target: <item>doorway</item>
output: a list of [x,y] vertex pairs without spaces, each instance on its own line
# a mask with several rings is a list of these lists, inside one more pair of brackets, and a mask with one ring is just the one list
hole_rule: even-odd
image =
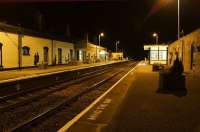
[[70,61],[74,60],[73,59],[73,51],[74,50],[70,49]]
[[58,64],[62,64],[62,49],[60,48],[58,48]]
[[79,61],[79,50],[77,50],[76,53],[76,60]]
[[44,63],[47,63],[48,65],[48,58],[49,60],[48,52],[49,48],[48,47],[44,47],[43,52],[44,50]]

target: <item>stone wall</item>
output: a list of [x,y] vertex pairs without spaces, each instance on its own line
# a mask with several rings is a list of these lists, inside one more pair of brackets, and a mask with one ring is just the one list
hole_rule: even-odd
[[199,56],[200,50],[200,29],[199,29],[181,38],[177,41],[176,41],[169,45],[168,51],[168,62],[169,66],[172,66],[174,61],[177,57],[183,62],[184,70],[186,72],[194,71],[198,71],[198,69],[200,66],[200,54]]

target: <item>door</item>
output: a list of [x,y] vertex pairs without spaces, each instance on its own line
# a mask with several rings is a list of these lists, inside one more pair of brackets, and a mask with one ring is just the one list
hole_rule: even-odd
[[49,56],[48,58],[48,52],[49,48],[48,47],[44,47],[43,52],[44,50],[44,63],[47,63],[48,65],[48,60]]
[[58,48],[58,64],[62,64],[62,49],[60,48]]
[[77,49],[76,54],[77,61],[79,61],[79,49],[78,51]]
[[74,60],[73,59],[73,51],[74,50],[70,49],[70,61]]
[[85,63],[86,59],[86,51],[84,51],[82,52],[83,56],[83,60]]

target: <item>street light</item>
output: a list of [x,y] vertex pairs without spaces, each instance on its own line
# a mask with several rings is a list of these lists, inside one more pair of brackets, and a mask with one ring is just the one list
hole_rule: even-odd
[[180,0],[178,0],[178,41],[180,37]]
[[101,37],[104,37],[104,33],[100,33],[98,36],[99,46],[100,46],[101,41]]
[[[105,36],[104,35],[104,33],[99,33],[98,36],[98,40],[99,50],[99,54],[100,54],[100,49],[101,41],[101,37]],[[96,47],[96,60],[97,58],[97,45]],[[99,55],[98,55],[98,56],[99,56]]]
[[156,39],[156,44],[158,44],[158,39],[159,37],[157,33],[153,33],[153,37],[157,38]]
[[156,39],[156,44],[158,47],[157,51],[158,49],[157,53],[157,57],[159,61],[159,50],[158,39],[159,37],[157,33],[153,33],[153,37],[157,38]]
[[116,41],[115,45],[116,43],[116,52],[117,54],[118,45],[120,42],[121,41]]

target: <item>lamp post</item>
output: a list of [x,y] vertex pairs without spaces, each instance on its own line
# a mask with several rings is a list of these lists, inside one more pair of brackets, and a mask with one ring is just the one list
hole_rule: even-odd
[[178,0],[178,41],[180,38],[180,0]]
[[100,47],[101,43],[100,45],[101,42],[101,37],[105,36],[104,35],[104,33],[100,33],[98,36],[98,43]]
[[159,37],[157,33],[153,33],[153,37],[157,38],[156,39],[156,44],[158,44],[158,39]]
[[[101,37],[105,36],[104,35],[104,33],[99,33],[98,37],[98,41],[99,49],[98,53],[100,53],[100,49],[101,41]],[[96,47],[96,59],[97,57],[97,45]],[[99,55],[98,54],[98,56],[99,56]]]
[[116,41],[115,45],[116,43],[116,52],[117,54],[118,47],[118,43],[119,45],[120,41]]
[[159,50],[158,39],[159,37],[157,33],[153,33],[153,37],[157,38],[156,39],[156,44],[158,47],[158,52],[157,57],[159,62]]
[[[180,33],[181,35],[180,30],[180,0],[178,0],[178,41],[180,38]],[[183,55],[184,51],[183,53],[184,47],[184,43],[182,41],[182,55],[180,56],[182,56],[181,60],[184,61],[183,58],[184,56]],[[184,35],[183,31],[182,29],[182,32]]]

